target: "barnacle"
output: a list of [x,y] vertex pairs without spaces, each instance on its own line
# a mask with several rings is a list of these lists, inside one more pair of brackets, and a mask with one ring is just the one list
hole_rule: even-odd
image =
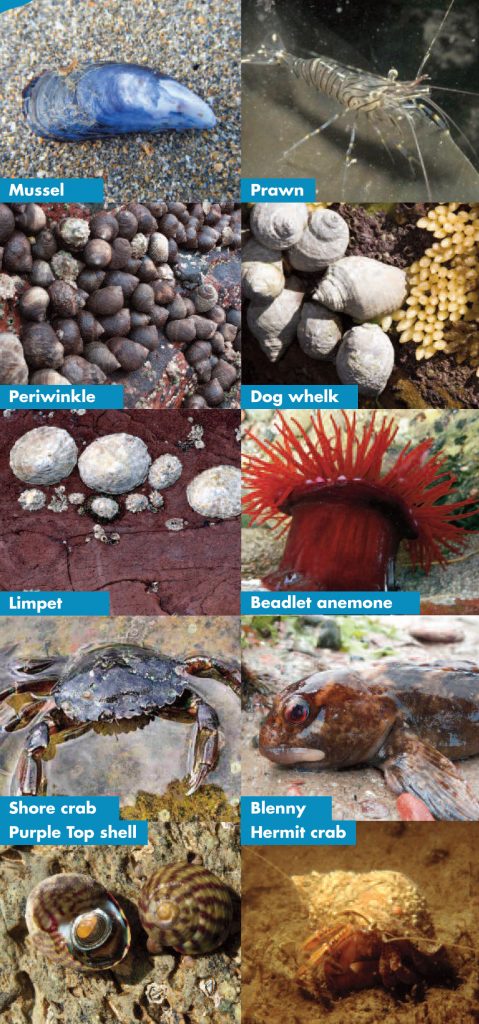
[[394,320],[400,343],[415,342],[417,360],[429,359],[439,352],[454,353],[459,364],[467,360],[474,367],[479,367],[479,203],[466,207],[458,203],[437,205],[417,221],[417,227],[430,231],[436,240],[407,271],[408,294],[403,306],[381,324],[387,330]]

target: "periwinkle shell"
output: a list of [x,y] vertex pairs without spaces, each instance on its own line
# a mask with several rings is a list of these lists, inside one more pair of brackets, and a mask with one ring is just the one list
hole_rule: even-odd
[[139,913],[141,922],[148,935],[147,948],[152,953],[161,953],[167,946],[187,955],[201,955],[215,950],[225,941],[231,926],[233,908],[229,890],[214,874],[200,865],[177,863],[165,866],[156,871],[146,882],[142,889],[139,900]]
[[119,963],[127,954],[130,944],[130,931],[125,915],[109,892],[96,880],[84,874],[65,873],[51,876],[39,883],[29,894],[26,907],[26,922],[31,941],[36,949],[50,960],[78,970],[105,970]]
[[23,112],[29,126],[36,134],[46,138],[74,142],[142,132],[156,133],[165,130],[205,129],[214,127],[216,119],[210,107],[185,86],[160,72],[143,65],[107,61],[85,64],[67,74],[47,70],[29,82],[23,93]]

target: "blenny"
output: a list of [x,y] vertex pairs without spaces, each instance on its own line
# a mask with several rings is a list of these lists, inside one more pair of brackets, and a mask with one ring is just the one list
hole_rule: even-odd
[[386,662],[356,670],[343,668],[317,672],[287,687],[277,697],[260,730],[259,748],[262,755],[281,765],[309,764],[316,768],[346,768],[362,765],[373,765],[383,771],[388,786],[396,793],[408,792],[419,798],[438,820],[479,820],[479,801],[452,762],[479,755],[479,666],[468,662],[421,664]]

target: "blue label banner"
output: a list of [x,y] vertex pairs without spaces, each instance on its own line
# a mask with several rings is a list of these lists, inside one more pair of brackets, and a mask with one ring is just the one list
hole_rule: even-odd
[[148,822],[121,820],[118,796],[76,797],[49,796],[39,797],[11,797],[1,796],[0,801],[0,845],[48,845],[86,846],[103,845],[128,846],[146,845],[148,841]]
[[316,183],[314,178],[241,178],[240,196],[241,202],[314,202],[316,198]]
[[279,408],[289,410],[310,408],[335,409],[358,409],[358,385],[290,386],[285,385],[271,386],[259,386],[241,385],[241,404],[243,409],[262,409]]
[[349,592],[345,591],[335,592],[308,592],[304,591],[278,592],[253,590],[241,592],[241,614],[267,614],[294,615],[307,611],[313,614],[351,615],[366,614],[383,615],[420,614],[420,592]]
[[102,204],[104,200],[104,184],[102,178],[0,178],[0,202],[37,203],[41,202],[86,203]]
[[241,844],[247,846],[267,846],[280,845],[287,846],[306,845],[356,845],[356,822],[348,820],[337,821],[333,820],[332,798],[325,796],[287,797],[248,797],[241,797]]
[[122,385],[71,385],[0,385],[0,409],[25,409],[29,408],[46,409],[74,408],[79,409],[124,409],[124,389]]
[[66,592],[30,591],[19,592],[0,592],[0,616],[108,616],[110,612],[110,596],[108,592]]
[[4,12],[11,9],[26,5],[31,0],[0,0],[0,13]]

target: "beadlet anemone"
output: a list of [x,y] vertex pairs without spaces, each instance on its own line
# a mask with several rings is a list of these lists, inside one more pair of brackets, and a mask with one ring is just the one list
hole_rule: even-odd
[[253,438],[268,458],[249,456],[244,473],[248,492],[244,500],[244,509],[257,524],[273,519],[287,531],[286,545],[278,569],[268,574],[263,581],[270,590],[389,590],[395,588],[395,563],[400,543],[405,539],[413,564],[428,573],[434,560],[444,565],[446,552],[458,553],[464,545],[464,536],[461,521],[474,513],[467,509],[471,500],[439,503],[454,492],[455,478],[444,467],[445,459],[430,452],[434,441],[430,438],[414,446],[406,444],[389,470],[383,470],[383,461],[399,429],[392,419],[384,418],[379,425],[374,412],[361,430],[355,414],[350,417],[344,413],[344,429],[333,415],[329,434],[318,412],[313,418],[310,436],[293,418],[299,437],[284,416],[280,415],[279,439],[270,443]]

